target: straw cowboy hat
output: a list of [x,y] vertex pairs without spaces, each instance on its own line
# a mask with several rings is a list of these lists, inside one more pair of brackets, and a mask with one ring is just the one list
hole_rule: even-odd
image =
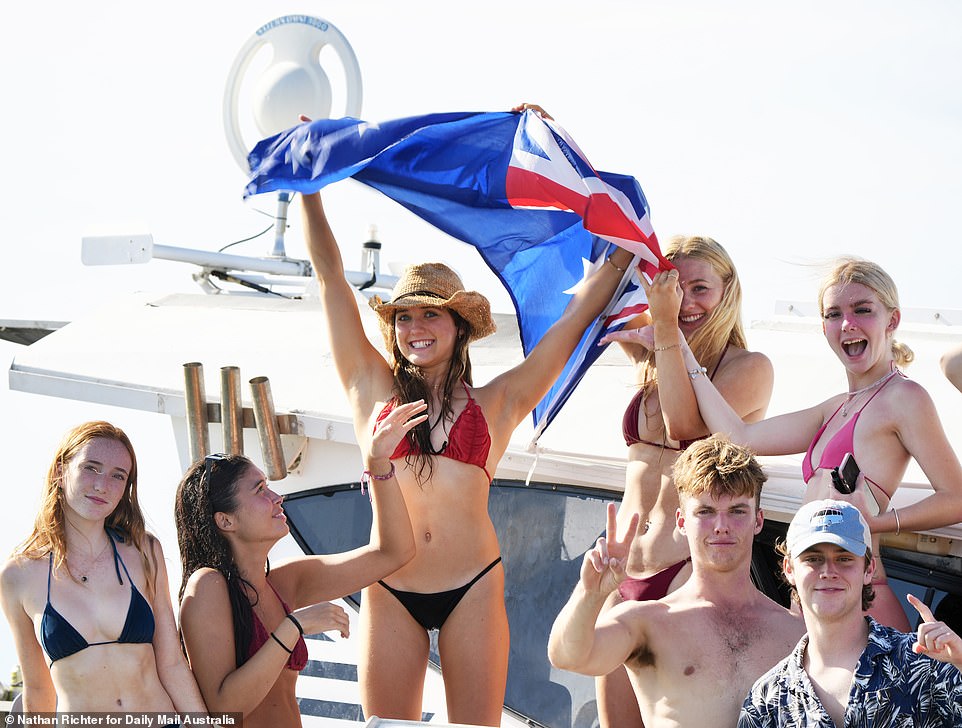
[[466,291],[460,277],[449,267],[441,263],[423,263],[406,267],[392,293],[391,302],[383,302],[379,296],[372,297],[369,304],[379,316],[379,324],[388,351],[393,352],[395,340],[394,335],[394,321],[396,309],[404,308],[430,306],[447,308],[457,313],[468,323],[470,330],[468,340],[473,341],[487,336],[495,332],[496,328],[491,312],[488,299],[478,292]]

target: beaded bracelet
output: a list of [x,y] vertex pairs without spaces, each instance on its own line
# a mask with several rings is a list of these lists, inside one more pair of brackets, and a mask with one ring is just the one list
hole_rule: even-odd
[[360,480],[361,493],[365,494],[365,485],[369,483],[371,480],[380,481],[384,481],[388,480],[394,476],[396,471],[395,465],[393,461],[391,461],[391,467],[387,474],[380,475],[376,474],[366,469],[362,472]]
[[305,634],[302,626],[298,620],[290,613],[286,614],[286,618],[290,620],[297,628],[301,636]]
[[271,631],[270,635],[274,640],[279,645],[290,655],[292,654],[293,650],[287,648],[281,640]]

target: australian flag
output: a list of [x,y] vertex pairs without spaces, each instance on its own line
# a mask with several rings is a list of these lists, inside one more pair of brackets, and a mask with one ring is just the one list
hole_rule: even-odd
[[524,354],[528,354],[562,313],[578,283],[605,261],[611,243],[635,253],[636,261],[601,318],[586,332],[559,378],[534,411],[535,441],[551,422],[601,351],[596,341],[607,332],[618,329],[648,306],[636,275],[672,267],[662,255],[650,223],[648,204],[637,181],[629,176],[595,171],[573,140],[558,125],[530,111],[512,112],[433,114],[375,123],[350,118],[306,122],[260,142],[249,155],[251,177],[244,196],[273,191],[313,192],[348,176],[375,188],[451,236],[475,247],[509,292],[516,309]]

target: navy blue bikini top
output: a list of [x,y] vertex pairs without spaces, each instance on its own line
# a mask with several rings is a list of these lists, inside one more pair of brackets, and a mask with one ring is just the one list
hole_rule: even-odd
[[114,538],[108,529],[108,537],[113,550],[115,568],[119,583],[124,584],[119,570],[122,566],[131,587],[131,596],[125,622],[119,637],[115,640],[99,642],[88,642],[50,603],[50,592],[53,554],[51,552],[48,566],[48,583],[47,600],[42,617],[40,639],[42,647],[50,659],[51,666],[56,660],[68,657],[90,646],[110,644],[129,644],[152,643],[155,625],[153,613],[147,601],[136,588],[116,547]]

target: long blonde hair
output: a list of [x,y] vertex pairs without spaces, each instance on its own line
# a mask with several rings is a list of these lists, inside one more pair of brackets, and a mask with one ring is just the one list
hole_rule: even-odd
[[[669,261],[682,257],[702,260],[708,263],[723,282],[724,289],[722,297],[703,325],[696,330],[688,343],[697,360],[711,371],[717,365],[726,347],[746,348],[746,339],[741,319],[742,292],[739,279],[733,263],[726,250],[712,238],[701,236],[685,236],[677,235],[670,239],[664,254]],[[654,353],[648,350],[643,357],[641,380],[644,400],[648,397],[658,384]]]
[[63,566],[66,559],[65,519],[63,482],[68,464],[87,443],[97,438],[116,441],[123,445],[130,455],[131,465],[123,496],[115,509],[106,519],[105,526],[124,540],[132,542],[141,555],[149,591],[148,598],[152,598],[156,568],[153,549],[149,547],[144,518],[137,496],[137,460],[132,444],[123,430],[105,421],[90,421],[74,427],[65,434],[48,469],[43,488],[40,510],[36,516],[32,533],[14,552],[29,558],[42,558],[52,553],[57,568]]
[[[853,256],[845,256],[836,259],[831,269],[822,279],[818,294],[819,315],[824,317],[823,299],[828,288],[835,285],[845,285],[851,283],[857,283],[865,286],[875,292],[883,306],[890,312],[900,310],[899,295],[894,281],[884,269],[876,263]],[[899,367],[908,366],[914,359],[914,354],[908,346],[895,340],[893,335],[891,349],[895,365]]]

